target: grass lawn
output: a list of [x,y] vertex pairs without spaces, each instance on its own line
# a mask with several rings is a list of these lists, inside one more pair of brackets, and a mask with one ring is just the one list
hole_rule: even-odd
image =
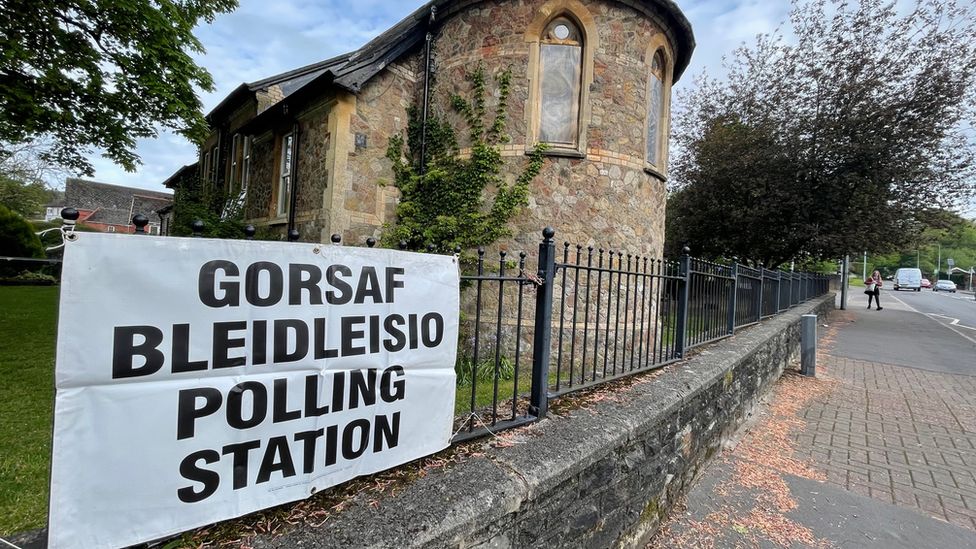
[[49,466],[54,391],[53,381],[58,291],[58,287],[30,287],[0,286],[0,404],[0,535],[41,527],[46,524],[48,497]]

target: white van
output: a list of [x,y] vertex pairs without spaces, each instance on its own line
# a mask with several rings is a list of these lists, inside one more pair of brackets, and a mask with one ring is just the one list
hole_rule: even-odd
[[919,268],[901,268],[897,270],[893,280],[894,284],[894,290],[899,290],[904,289],[917,291],[921,292],[921,283],[922,275]]

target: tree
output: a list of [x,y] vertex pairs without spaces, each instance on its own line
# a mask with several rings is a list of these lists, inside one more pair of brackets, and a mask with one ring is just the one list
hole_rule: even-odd
[[[951,212],[935,211],[929,212],[923,217],[925,228],[915,240],[897,251],[892,253],[869,257],[869,270],[877,268],[885,274],[893,274],[899,267],[914,267],[918,265],[926,276],[934,277],[936,271],[940,271],[944,279],[948,268],[946,259],[953,258],[957,267],[967,270],[976,265],[976,222],[964,218]],[[940,270],[938,263],[940,252],[942,261]]]
[[211,22],[216,15],[236,8],[235,0],[9,0],[0,7],[0,116],[0,156],[26,143],[50,137],[52,146],[42,154],[43,159],[90,176],[94,169],[86,157],[93,148],[103,149],[105,156],[130,171],[140,162],[133,150],[137,138],[156,137],[159,125],[192,139],[199,139],[207,129],[194,87],[209,91],[214,88],[210,73],[195,64],[190,54],[204,50],[191,31],[198,22]]
[[960,124],[973,116],[976,93],[976,23],[972,7],[960,7],[952,0],[921,0],[909,14],[899,14],[894,1],[794,0],[790,17],[791,38],[781,31],[758,37],[756,44],[738,49],[728,64],[727,81],[700,76],[693,91],[680,102],[675,117],[675,158],[668,210],[668,248],[672,254],[687,242],[696,255],[732,255],[773,266],[794,258],[829,258],[851,252],[888,250],[907,243],[925,226],[919,216],[928,207],[954,207],[973,194],[975,145],[966,139]]
[[29,218],[36,216],[42,212],[44,206],[53,196],[52,192],[40,181],[33,181],[27,182],[0,174],[0,203],[19,215]]

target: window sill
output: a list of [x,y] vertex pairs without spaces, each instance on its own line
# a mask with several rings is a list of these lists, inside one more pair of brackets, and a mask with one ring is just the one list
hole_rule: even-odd
[[268,224],[270,226],[286,225],[288,222],[288,214],[287,213],[278,215],[269,219]]
[[[586,155],[583,151],[573,148],[550,146],[546,150],[542,152],[542,156],[555,157],[559,157],[577,159],[585,159]],[[525,154],[530,155],[534,152],[534,148],[526,148]]]
[[651,165],[645,165],[644,172],[654,177],[664,183],[667,183],[668,178],[664,173],[660,171],[655,167]]

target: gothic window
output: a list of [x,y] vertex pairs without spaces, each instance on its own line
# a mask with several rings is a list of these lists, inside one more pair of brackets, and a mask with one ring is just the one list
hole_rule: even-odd
[[666,62],[662,51],[658,50],[653,57],[648,88],[649,92],[647,134],[647,162],[658,168],[663,168],[665,134],[667,130],[666,117],[665,85],[666,79]]
[[541,95],[539,115],[539,140],[551,144],[573,147],[577,146],[581,92],[583,41],[578,26],[565,17],[557,17],[546,27],[540,46]]

